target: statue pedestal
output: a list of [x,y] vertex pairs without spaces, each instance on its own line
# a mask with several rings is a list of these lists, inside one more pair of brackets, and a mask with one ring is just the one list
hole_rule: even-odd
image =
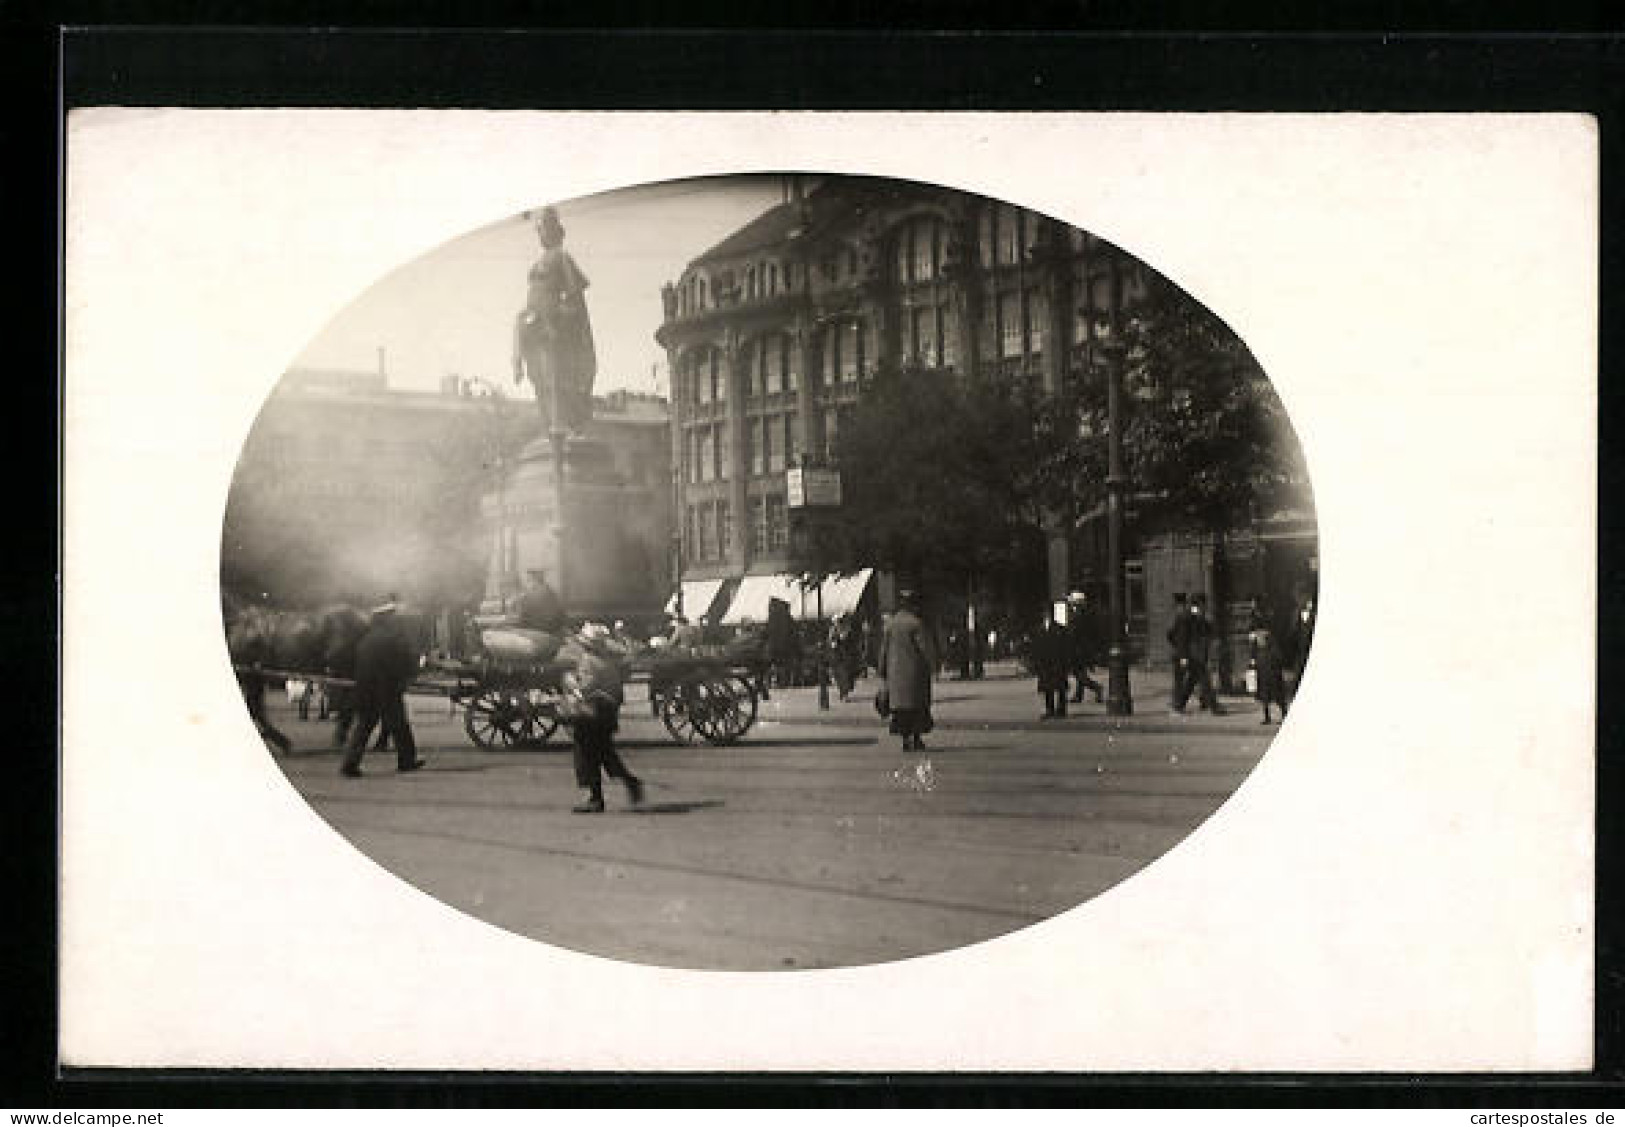
[[[560,487],[551,436],[542,433],[520,450],[502,487],[505,533],[509,538],[511,575],[500,583],[512,596],[527,569],[544,568],[572,617],[611,618],[644,613],[653,589],[646,552],[629,533],[633,507],[642,499],[642,490],[628,482],[609,443],[592,436],[569,435],[563,443],[563,507],[559,505]],[[492,561],[487,594],[495,594],[500,576],[501,552]]]

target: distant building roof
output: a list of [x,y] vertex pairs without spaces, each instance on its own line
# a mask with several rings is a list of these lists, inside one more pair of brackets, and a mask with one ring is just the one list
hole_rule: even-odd
[[850,207],[849,190],[854,184],[867,178],[847,177],[822,181],[803,197],[776,205],[739,228],[691,262],[691,267],[714,261],[743,256],[753,251],[783,244],[802,228],[806,234],[818,230]]

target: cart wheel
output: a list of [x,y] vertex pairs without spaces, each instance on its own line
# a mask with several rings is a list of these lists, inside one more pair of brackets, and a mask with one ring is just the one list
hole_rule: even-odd
[[754,688],[745,677],[735,674],[708,683],[708,709],[703,729],[706,739],[714,745],[724,745],[734,743],[748,731],[757,718],[757,697]]
[[517,745],[527,747],[540,747],[545,746],[559,725],[557,718],[545,710],[532,706],[522,706],[521,723]]
[[702,708],[702,701],[691,682],[668,684],[660,699],[660,716],[663,723],[674,739],[683,744],[698,744],[704,737],[696,726],[694,716]]
[[488,690],[473,697],[465,705],[465,730],[473,742],[480,747],[496,750],[502,750],[513,747],[523,740],[526,720],[524,708],[505,694]]

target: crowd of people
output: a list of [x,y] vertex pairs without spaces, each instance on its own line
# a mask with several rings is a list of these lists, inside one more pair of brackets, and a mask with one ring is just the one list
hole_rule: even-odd
[[[716,620],[693,622],[679,614],[651,634],[632,632],[624,621],[583,623],[571,633],[563,604],[541,570],[533,570],[523,592],[496,618],[480,620],[535,640],[534,658],[566,664],[555,701],[557,716],[571,730],[575,778],[580,790],[575,813],[604,811],[603,777],[620,780],[632,806],[643,802],[643,782],[631,772],[615,746],[630,659],[641,654],[756,655],[764,672],[757,690],[767,697],[773,688],[805,683],[800,670],[809,650],[843,702],[851,699],[858,681],[872,668],[879,677],[875,703],[904,752],[925,750],[924,736],[933,731],[932,682],[954,664],[966,680],[985,676],[984,654],[999,653],[997,632],[949,629],[947,647],[939,646],[916,590],[899,588],[895,609],[875,624],[853,613],[837,615],[812,637],[781,600],[771,601],[766,623],[725,628]],[[330,708],[335,716],[335,743],[343,749],[340,774],[359,778],[370,738],[380,730],[379,748],[393,744],[400,773],[423,768],[404,697],[424,662],[412,633],[403,626],[400,601],[392,594],[366,614],[328,612],[321,634]],[[1092,674],[1107,661],[1107,631],[1085,594],[1076,591],[1029,636],[1004,643],[1024,654],[1043,702],[1042,720],[1062,719],[1089,694],[1103,704],[1106,688]],[[1317,617],[1313,597],[1300,597],[1290,616],[1278,620],[1263,598],[1254,599],[1248,629],[1248,689],[1262,705],[1264,725],[1284,719],[1307,660]],[[1217,638],[1205,595],[1176,595],[1165,636],[1170,648],[1172,672],[1170,708],[1183,714],[1194,696],[1200,708],[1221,716],[1211,665]],[[251,715],[264,737],[285,751],[291,745],[265,715],[262,679],[240,664],[239,676]]]

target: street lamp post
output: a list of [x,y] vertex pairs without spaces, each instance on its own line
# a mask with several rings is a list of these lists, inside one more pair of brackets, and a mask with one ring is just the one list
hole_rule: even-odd
[[1133,702],[1128,670],[1127,635],[1127,613],[1124,584],[1123,539],[1123,515],[1125,478],[1122,465],[1121,422],[1121,393],[1124,353],[1121,343],[1114,339],[1110,322],[1102,321],[1097,324],[1097,334],[1106,363],[1108,431],[1108,471],[1106,479],[1108,510],[1108,556],[1111,642],[1107,653],[1108,673],[1107,713],[1126,717],[1133,714]]
[[817,645],[818,706],[819,710],[827,712],[830,708],[829,689],[828,632],[825,626],[822,595],[824,579],[820,572],[816,593]]

